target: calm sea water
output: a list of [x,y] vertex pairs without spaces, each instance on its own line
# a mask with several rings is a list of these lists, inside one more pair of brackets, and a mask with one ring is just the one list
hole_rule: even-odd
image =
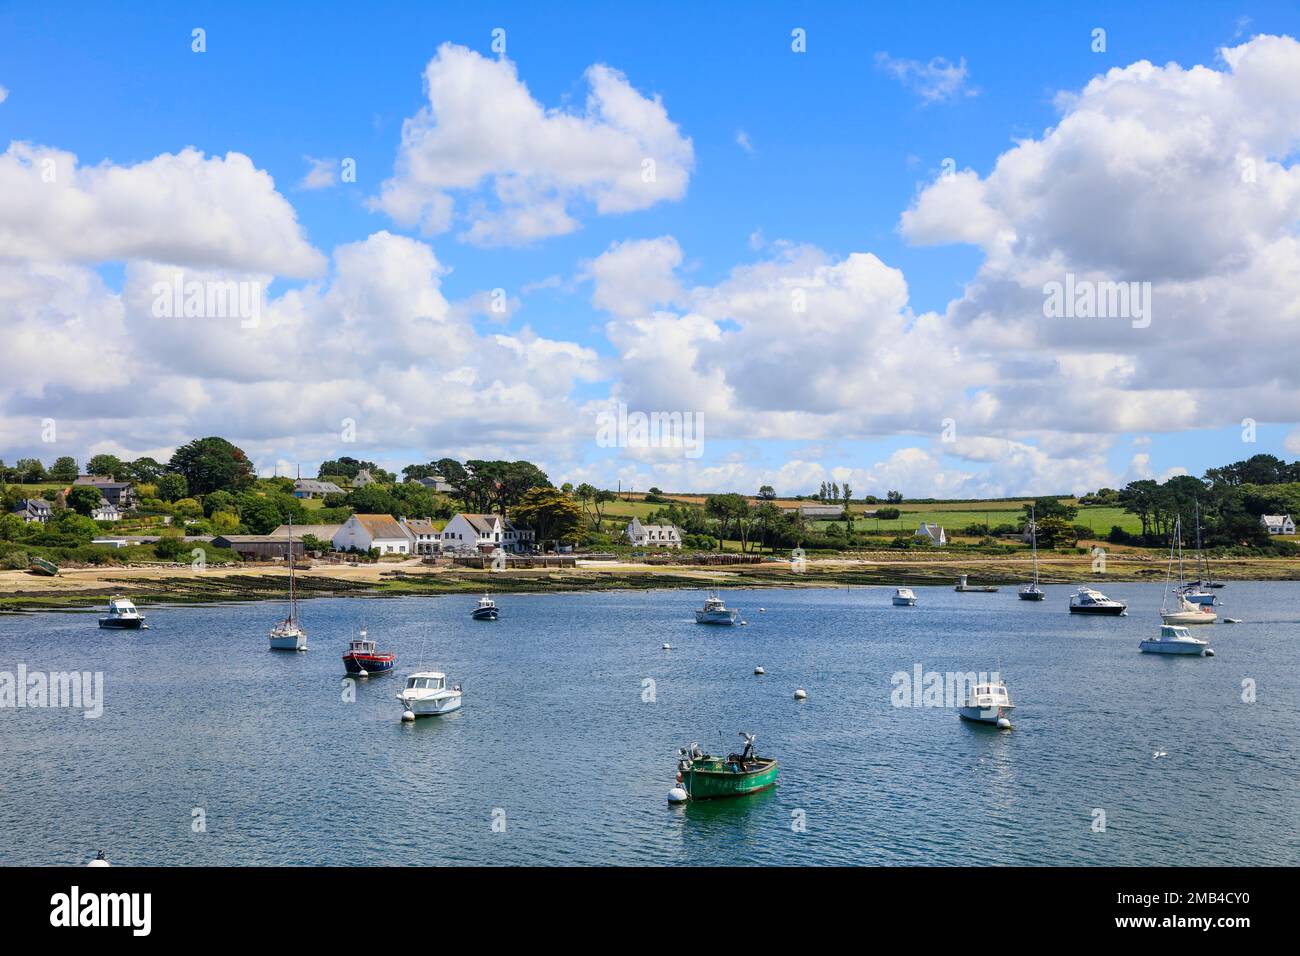
[[[471,622],[472,597],[314,600],[303,605],[312,650],[295,655],[267,651],[266,632],[283,608],[273,604],[145,609],[152,629],[134,635],[98,630],[92,613],[53,613],[0,617],[0,670],[98,670],[105,674],[105,710],[99,720],[57,710],[0,710],[0,864],[84,863],[99,847],[120,864],[1140,864],[1294,864],[1300,861],[1300,583],[1233,583],[1222,591],[1223,613],[1246,622],[1209,628],[1218,657],[1177,659],[1138,654],[1137,641],[1156,629],[1157,587],[1115,583],[1104,590],[1131,603],[1126,618],[1092,619],[1066,614],[1067,587],[1051,587],[1041,605],[1018,601],[1013,587],[991,595],[918,587],[919,607],[893,608],[889,589],[724,592],[749,625],[727,629],[693,624],[699,591],[501,596],[501,621]],[[697,741],[714,754],[737,748],[739,729],[758,733],[759,752],[780,757],[778,788],[743,800],[668,806],[676,748]],[[951,709],[893,708],[891,675],[920,663],[928,671],[1001,671],[1017,703],[1014,732],[960,722]],[[463,682],[467,703],[458,715],[403,724],[395,697],[404,673],[422,664]],[[399,657],[396,672],[357,683],[354,703],[344,701],[340,656],[353,629],[361,626]],[[1255,681],[1257,701],[1242,702],[1244,680]],[[1095,807],[1105,811],[1106,832],[1093,832]],[[194,833],[195,808],[202,809],[207,831]]]

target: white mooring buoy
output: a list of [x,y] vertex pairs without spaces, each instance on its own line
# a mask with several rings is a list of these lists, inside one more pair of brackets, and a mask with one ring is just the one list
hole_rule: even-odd
[[806,699],[807,695],[806,691],[801,688],[795,690],[794,694],[794,698],[798,700]]
[[674,646],[669,643],[662,643],[662,650],[672,650]]
[[1009,730],[1012,726],[1009,720],[1005,717],[999,717],[995,725],[1000,729]]
[[759,608],[760,613],[765,613],[765,611],[766,609],[762,607]]
[[415,721],[415,715],[413,711],[408,709],[402,713],[402,721]]
[[88,867],[107,867],[112,866],[106,858],[103,850],[99,850],[97,853],[95,858],[88,863]]
[[668,792],[667,799],[669,803],[680,803],[685,802],[688,798],[688,792],[680,786],[676,786]]
[[766,673],[764,668],[761,666],[757,666],[754,670],[754,675],[763,675]]
[[358,673],[357,677],[365,678],[369,676],[367,671],[365,669],[361,669]]

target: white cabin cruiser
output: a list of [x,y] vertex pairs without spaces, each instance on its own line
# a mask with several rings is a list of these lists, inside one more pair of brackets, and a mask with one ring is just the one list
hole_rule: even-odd
[[705,624],[734,624],[738,618],[739,611],[735,609],[729,609],[725,606],[725,602],[715,593],[711,592],[705,602],[702,609],[695,611],[696,623]]
[[1126,603],[1110,599],[1100,592],[1086,586],[1081,586],[1070,599],[1069,608],[1070,613],[1077,613],[1101,615],[1120,615],[1126,613]]
[[1004,729],[1010,729],[1009,715],[1015,709],[1004,682],[976,683],[968,695],[966,701],[958,707],[960,717],[967,720],[995,725]]
[[109,599],[107,616],[99,619],[99,627],[111,629],[137,629],[146,628],[143,617],[129,599],[117,595]]
[[410,674],[407,678],[405,688],[395,696],[404,706],[404,716],[409,713],[413,717],[448,714],[461,708],[462,702],[462,692],[459,683],[448,688],[445,673],[431,671],[421,671]]
[[1214,652],[1209,646],[1209,642],[1193,637],[1186,627],[1166,624],[1161,626],[1159,637],[1142,640],[1139,645],[1141,652],[1206,656],[1213,656]]
[[918,601],[913,591],[909,588],[897,588],[894,592],[892,598],[892,604],[895,606],[915,606]]

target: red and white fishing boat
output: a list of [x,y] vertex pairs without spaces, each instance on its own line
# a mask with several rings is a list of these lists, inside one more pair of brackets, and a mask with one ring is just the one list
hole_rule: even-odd
[[348,652],[343,655],[342,659],[348,674],[360,676],[367,676],[392,669],[395,665],[395,654],[388,652],[378,652],[376,642],[368,639],[367,631],[363,629],[358,636],[351,641]]

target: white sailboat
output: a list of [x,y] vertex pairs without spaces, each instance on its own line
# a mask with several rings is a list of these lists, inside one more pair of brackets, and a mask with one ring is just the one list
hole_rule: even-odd
[[1046,594],[1039,586],[1039,578],[1036,545],[1036,515],[1032,506],[1030,522],[1033,559],[1033,582],[1020,589],[1019,596],[1020,600],[1035,601],[1045,600]]
[[1209,570],[1208,560],[1204,556],[1201,537],[1201,530],[1199,518],[1199,501],[1196,501],[1196,539],[1198,580],[1181,586],[1181,593],[1185,599],[1192,604],[1212,606],[1217,603],[1217,596],[1209,589],[1223,586],[1216,585],[1212,580]]
[[293,546],[292,519],[290,515],[287,558],[289,565],[289,613],[287,617],[272,628],[269,635],[270,649],[277,650],[307,651],[307,632],[299,624],[296,591],[295,569],[296,563]]
[[[1184,593],[1186,587],[1183,577],[1183,560],[1181,538],[1181,516],[1176,518],[1171,546],[1170,557],[1160,615],[1163,624],[1183,626],[1215,623],[1217,616],[1211,605],[1196,604],[1188,600]],[[1177,588],[1169,588],[1175,554],[1177,548],[1177,558],[1179,573],[1179,583]],[[1170,594],[1176,595],[1177,601],[1173,608],[1168,607]]]

